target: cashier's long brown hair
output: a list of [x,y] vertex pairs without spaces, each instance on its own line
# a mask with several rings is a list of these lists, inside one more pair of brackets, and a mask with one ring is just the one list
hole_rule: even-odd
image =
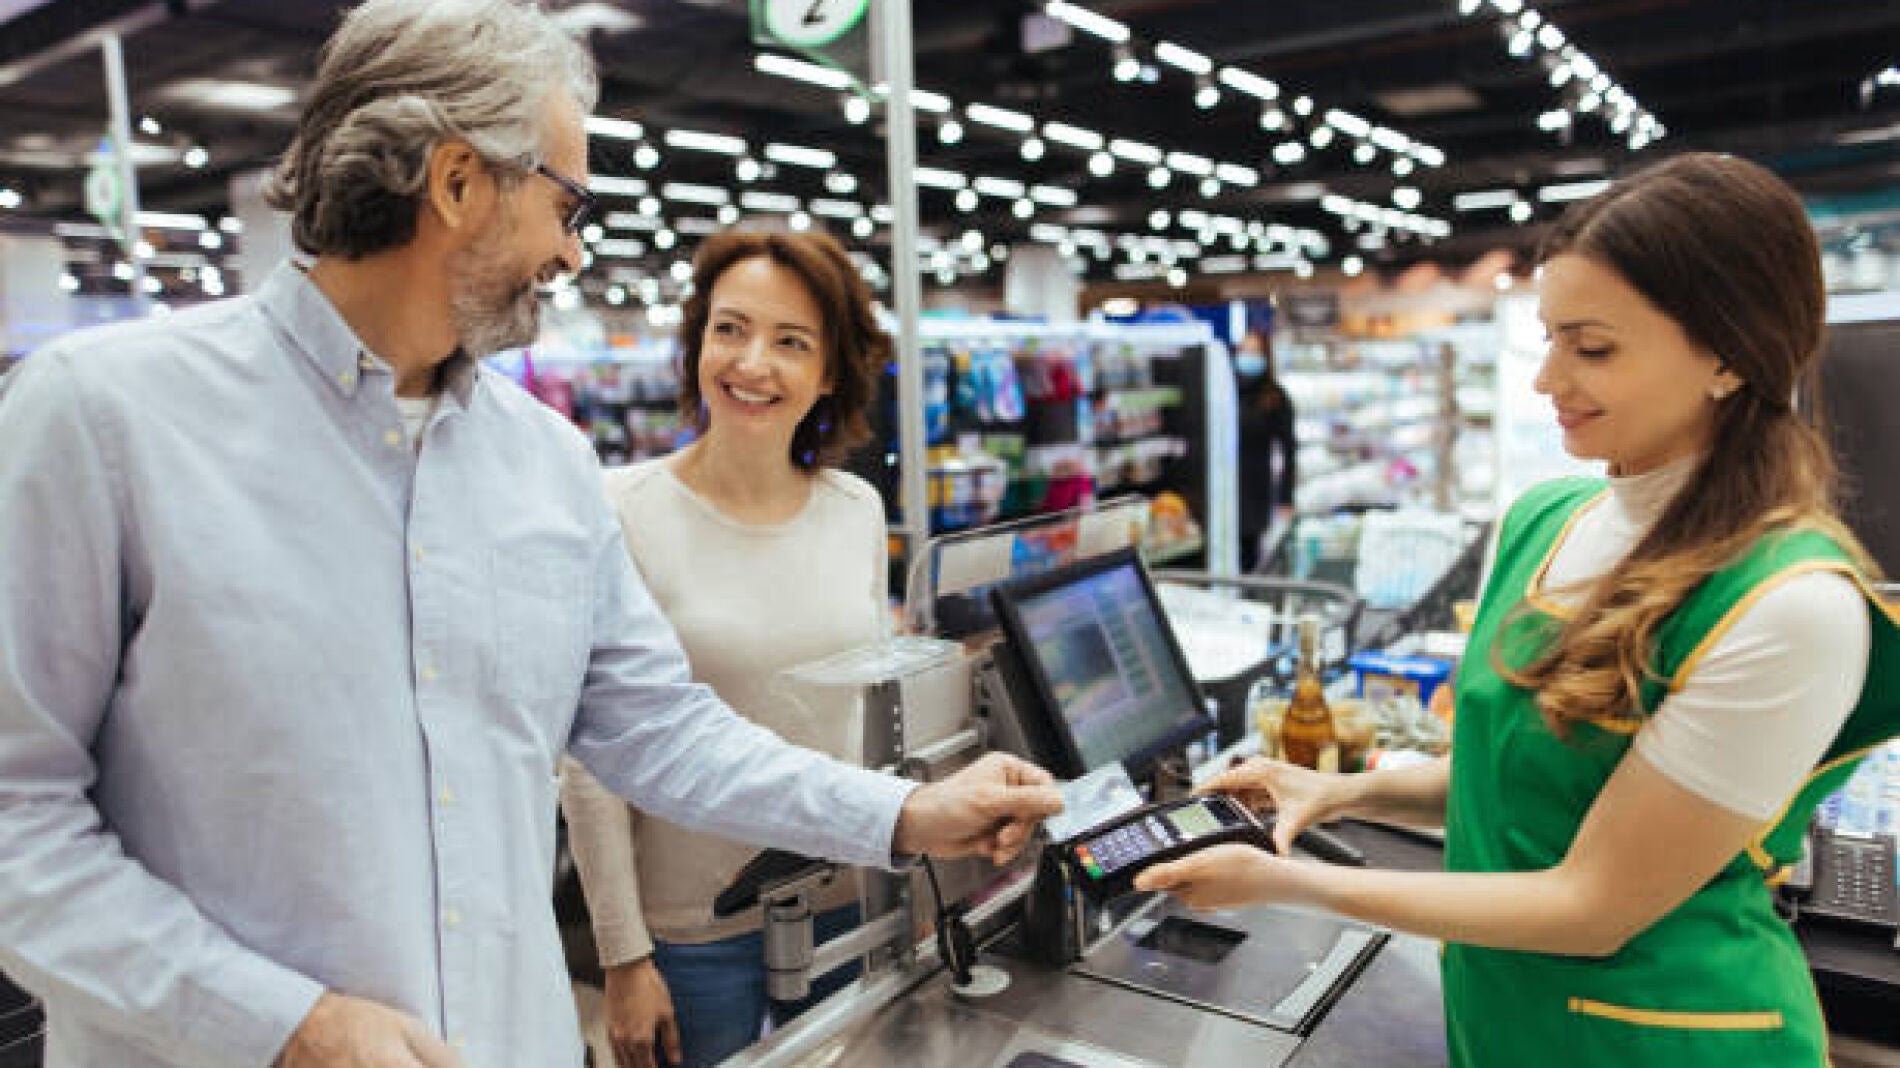
[[[1836,473],[1828,445],[1792,408],[1792,396],[1817,363],[1822,340],[1825,298],[1817,242],[1798,197],[1774,175],[1755,164],[1720,154],[1681,155],[1618,182],[1603,195],[1570,208],[1547,238],[1539,260],[1577,254],[1613,271],[1678,325],[1690,340],[1720,357],[1744,385],[1718,402],[1712,448],[1655,525],[1595,587],[1572,620],[1559,625],[1540,655],[1524,666],[1495,661],[1505,679],[1533,691],[1544,719],[1561,735],[1574,721],[1634,720],[1646,714],[1639,697],[1644,683],[1653,678],[1658,629],[1704,579],[1738,560],[1766,533],[1798,525],[1818,526],[1855,555],[1870,578],[1875,566],[1835,514]],[[1520,605],[1515,620],[1529,617]]]

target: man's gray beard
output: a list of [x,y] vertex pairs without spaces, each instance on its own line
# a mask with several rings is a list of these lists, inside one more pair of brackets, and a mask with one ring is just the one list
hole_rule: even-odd
[[525,346],[533,342],[538,334],[539,296],[530,285],[517,294],[504,298],[500,308],[477,292],[467,291],[458,293],[454,301],[454,312],[457,332],[463,351],[472,358],[480,359],[498,352]]
[[517,283],[497,265],[502,240],[480,242],[478,246],[465,251],[455,269],[452,284],[452,321],[464,353],[477,360],[497,352],[524,346],[536,340],[540,309],[539,298],[532,280]]

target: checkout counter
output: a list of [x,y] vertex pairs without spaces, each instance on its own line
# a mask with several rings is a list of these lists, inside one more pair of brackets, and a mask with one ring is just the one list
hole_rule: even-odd
[[[768,854],[727,904],[765,909],[769,981],[778,997],[800,997],[812,977],[853,958],[866,965],[861,979],[726,1063],[747,1068],[901,1065],[925,1068],[1151,1068],[1168,1065],[1327,1068],[1442,1065],[1447,1062],[1436,943],[1327,915],[1272,906],[1198,914],[1163,896],[1134,894],[1097,904],[1080,892],[1058,842],[1033,846],[1006,871],[977,860],[942,866],[923,877],[843,871],[799,858]],[[867,763],[928,780],[990,749],[1015,752],[1068,780],[1072,811],[1052,835],[1080,834],[1128,804],[1138,779],[1152,801],[1179,794],[1246,746],[1209,752],[1216,726],[1135,550],[1140,524],[1116,518],[1111,508],[1063,518],[1068,530],[1005,528],[935,543],[914,570],[908,603],[918,635],[795,669],[784,682],[794,700],[800,687],[850,686],[862,692]],[[1893,1043],[1900,950],[1885,934],[1797,924],[1835,1029]],[[1442,848],[1424,836],[1347,821],[1316,842],[1320,857],[1402,869],[1438,869]],[[867,924],[835,944],[814,947],[803,894],[826,879],[858,877]],[[1015,579],[1027,541],[1032,551],[1060,547],[1035,577]],[[1204,758],[1191,770],[1181,759],[1197,749]]]
[[[836,871],[826,864],[768,852],[741,874],[722,901],[725,909],[764,908],[768,982],[776,998],[799,997],[813,977],[854,958],[865,963],[862,978],[726,1064],[741,1066],[905,1065],[986,1068],[1140,1068],[1166,1065],[1427,1066],[1445,1063],[1436,944],[1333,916],[1270,906],[1198,914],[1163,896],[1135,894],[1095,901],[1077,885],[1082,874],[1058,841],[1036,843],[1006,871],[976,860],[936,866],[928,875]],[[795,701],[804,688],[849,686],[862,695],[866,763],[923,779],[944,774],[990,749],[1014,751],[1069,781],[1070,811],[1051,838],[1080,834],[1142,802],[1137,780],[1154,801],[1188,792],[1184,752],[1198,748],[1204,773],[1226,764],[1207,742],[1216,728],[1134,547],[1099,526],[1070,541],[1069,563],[1016,581],[934,554],[910,599],[927,598],[923,633],[792,670],[780,690]],[[866,924],[832,945],[813,946],[806,895],[831,878],[858,878]],[[1351,860],[1360,849],[1379,857],[1381,832],[1353,827],[1354,845],[1322,838],[1314,843],[1323,856]]]

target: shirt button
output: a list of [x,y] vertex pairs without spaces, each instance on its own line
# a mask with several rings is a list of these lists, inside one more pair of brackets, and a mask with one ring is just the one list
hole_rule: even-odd
[[425,550],[419,546],[414,548],[412,553],[414,561],[418,564],[422,563],[425,557]]
[[402,433],[393,429],[385,432],[383,438],[384,444],[390,447],[398,447],[402,441]]
[[423,682],[428,683],[434,682],[438,676],[436,669],[431,665],[425,665],[421,671],[421,678]]
[[446,806],[452,805],[455,801],[455,796],[451,788],[445,784],[439,789],[439,801],[441,805]]
[[452,906],[444,909],[443,919],[444,925],[448,928],[453,929],[459,926],[461,919],[461,915],[458,909]]

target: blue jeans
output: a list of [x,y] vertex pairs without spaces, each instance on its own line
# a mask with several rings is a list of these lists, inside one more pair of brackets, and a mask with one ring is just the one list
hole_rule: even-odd
[[[802,1001],[782,1003],[767,999],[762,934],[756,931],[701,945],[655,941],[652,958],[669,987],[677,1016],[685,1068],[713,1066],[758,1041],[768,1014],[774,1027],[782,1026],[819,1001],[856,979],[860,969],[855,960],[812,982],[810,994]],[[821,944],[859,925],[859,909],[852,904],[814,916],[814,944]]]

